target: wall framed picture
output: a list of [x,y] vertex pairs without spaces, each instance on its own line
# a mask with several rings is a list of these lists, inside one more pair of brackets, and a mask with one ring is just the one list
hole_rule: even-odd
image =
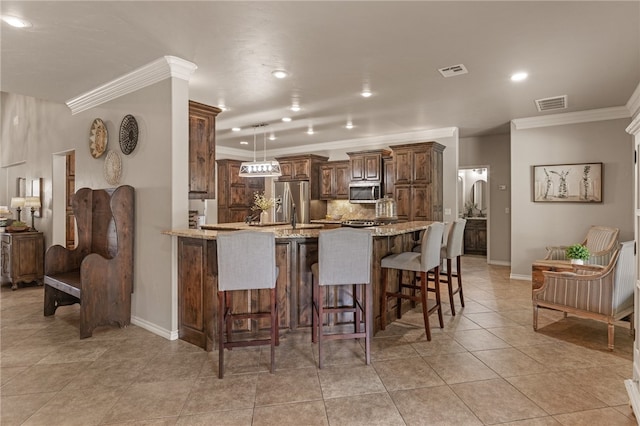
[[574,164],[533,165],[533,184],[532,193],[534,202],[565,202],[588,203],[601,203],[603,199],[603,163],[578,163]]

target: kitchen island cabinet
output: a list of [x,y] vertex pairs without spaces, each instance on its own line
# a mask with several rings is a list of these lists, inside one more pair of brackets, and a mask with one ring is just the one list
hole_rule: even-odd
[[[216,323],[218,314],[216,301],[217,287],[217,263],[216,240],[217,233],[226,231],[188,229],[164,232],[178,238],[178,325],[180,338],[210,351],[217,345]],[[295,329],[301,327],[310,327],[312,314],[311,299],[312,278],[311,265],[318,260],[318,235],[321,229],[310,228],[292,229],[288,225],[267,227],[255,227],[256,230],[276,233],[276,264],[280,268],[276,286],[280,329]],[[381,259],[388,254],[411,250],[421,233],[431,222],[410,222],[367,228],[373,235],[373,251],[372,270],[374,331],[378,331],[380,322]],[[234,308],[249,310],[253,312],[267,308],[269,300],[269,290],[252,290],[234,297]],[[268,328],[268,320],[250,322],[245,320],[234,323],[233,331],[239,335],[250,330]],[[336,305],[352,302],[350,294],[337,287],[326,295],[326,303]],[[395,313],[396,298],[388,301],[387,314],[389,320],[393,320],[391,313]],[[339,314],[330,319],[332,324],[346,322],[349,314]],[[405,311],[411,308],[409,302],[402,302],[401,310]],[[397,283],[397,279],[390,277],[390,283]]]

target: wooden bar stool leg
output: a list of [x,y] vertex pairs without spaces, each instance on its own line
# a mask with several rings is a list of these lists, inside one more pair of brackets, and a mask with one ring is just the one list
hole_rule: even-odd
[[311,314],[312,320],[312,343],[317,343],[317,323],[318,293],[317,282],[317,278],[314,274],[312,277],[312,316]]
[[372,332],[373,304],[373,294],[372,285],[370,284],[368,285],[363,285],[360,287],[365,287],[362,291],[366,294],[364,295],[365,305],[365,313],[364,311],[365,319],[365,348],[366,364],[370,366],[371,358],[371,350],[370,343]]
[[381,274],[383,275],[382,280],[381,296],[380,323],[381,330],[386,330],[387,302],[387,288],[389,269],[384,267],[384,272]]
[[224,292],[218,291],[218,323],[219,361],[219,369],[218,376],[221,380],[224,375],[224,338],[225,307],[225,303]]
[[353,283],[352,288],[353,299],[354,315],[354,332],[359,334],[361,325],[361,310],[358,306],[362,306],[362,299],[359,292],[359,285]]
[[324,299],[324,290],[323,286],[318,285],[318,294],[319,302],[317,308],[318,315],[317,322],[318,357],[319,367],[322,370],[323,362],[322,356],[323,338],[323,325],[324,315],[323,311]]
[[455,308],[453,295],[452,278],[452,264],[451,259],[447,258],[447,282],[449,298],[451,309],[452,316],[455,316]]
[[427,276],[426,272],[420,272],[421,278],[420,282],[421,290],[421,299],[423,315],[426,335],[428,341],[431,341],[431,336],[429,320],[429,310],[427,300],[428,302],[427,281]]
[[[401,319],[402,315],[402,298],[398,297],[397,300],[396,311],[396,315],[397,319]],[[398,293],[402,293],[402,279],[403,271],[399,270],[397,270],[398,284]]]
[[[441,298],[440,291],[436,291],[436,299],[440,328],[444,328],[444,325],[442,311]],[[436,267],[434,272],[436,289],[440,288],[439,267]]]
[[459,293],[461,302],[461,306],[464,307],[464,303],[463,290],[461,276],[461,260],[460,256],[457,256],[456,260],[456,264],[457,268],[456,273],[458,284]]
[[278,321],[276,295],[276,289],[272,288],[270,291],[271,327],[271,340],[270,344],[271,354],[271,367],[270,369],[271,373],[275,373],[275,348],[279,333],[278,332]]
[[[227,342],[232,342],[232,322],[231,313],[233,308],[232,295],[232,291],[225,292],[226,301],[225,316],[225,320],[227,336]],[[232,350],[232,347],[229,347],[229,350]]]

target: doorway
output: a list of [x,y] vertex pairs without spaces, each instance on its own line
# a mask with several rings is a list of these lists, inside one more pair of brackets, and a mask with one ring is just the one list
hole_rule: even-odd
[[489,258],[489,222],[490,213],[489,190],[489,175],[490,177],[489,167],[484,165],[469,167],[463,167],[458,169],[458,217],[463,217],[467,219],[467,223],[465,228],[464,249],[464,254],[480,255]]
[[53,168],[52,179],[52,245],[59,245],[69,248],[74,248],[76,244],[76,226],[71,203],[72,197],[75,192],[75,151],[66,151],[59,153],[53,154],[52,163]]

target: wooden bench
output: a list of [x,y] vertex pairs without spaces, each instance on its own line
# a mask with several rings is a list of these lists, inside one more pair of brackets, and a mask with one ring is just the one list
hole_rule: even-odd
[[99,189],[81,188],[73,197],[73,209],[77,225],[77,246],[73,249],[67,249],[59,245],[52,246],[47,251],[45,257],[45,276],[44,315],[49,316],[54,314],[58,306],[70,305],[76,303],[80,303],[80,338],[90,337],[97,326],[118,324],[121,328],[130,324],[131,308],[131,295],[133,288],[134,197],[134,189],[130,186],[121,186],[114,189]]

